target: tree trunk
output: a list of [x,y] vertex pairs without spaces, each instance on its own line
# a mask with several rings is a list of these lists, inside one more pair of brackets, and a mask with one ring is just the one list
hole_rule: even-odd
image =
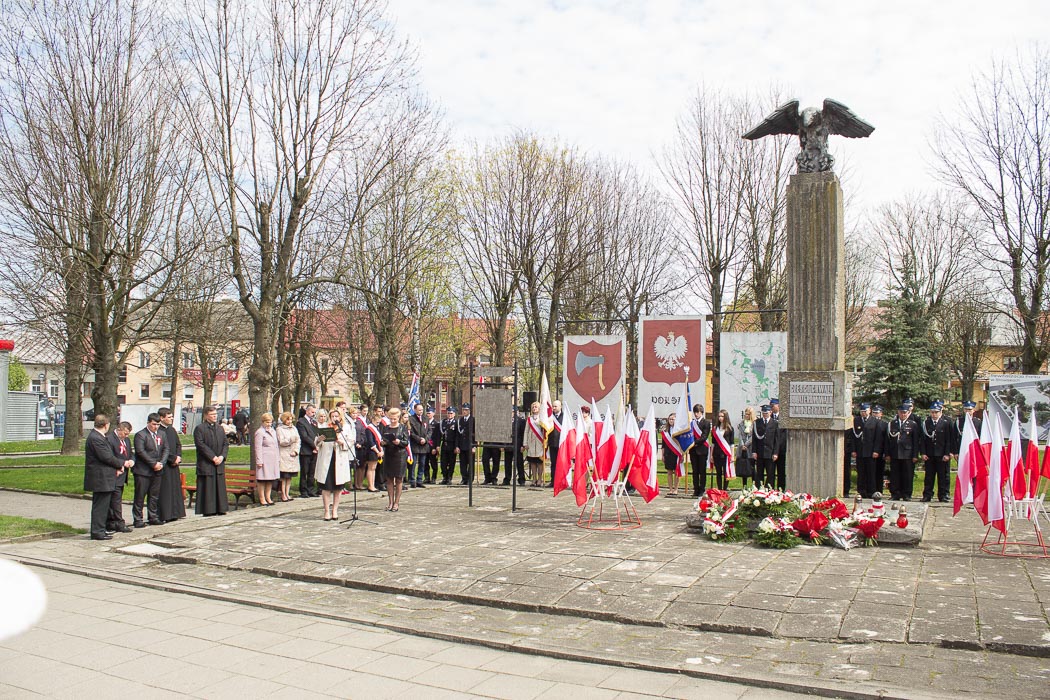
[[62,455],[73,455],[80,454],[82,450],[80,443],[83,436],[82,422],[83,418],[82,407],[81,386],[84,374],[83,359],[83,353],[77,344],[69,343],[66,347],[64,360],[65,404],[66,408],[65,429],[61,450]]

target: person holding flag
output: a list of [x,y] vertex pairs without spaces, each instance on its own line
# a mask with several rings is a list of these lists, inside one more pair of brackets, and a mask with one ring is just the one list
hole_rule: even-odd
[[716,424],[711,429],[711,435],[715,447],[712,456],[716,472],[716,478],[717,488],[726,491],[729,479],[735,477],[733,458],[734,430],[727,410],[723,409],[718,412]]
[[690,428],[693,440],[688,452],[692,470],[693,496],[699,498],[706,489],[706,476],[710,453],[710,447],[709,438],[712,428],[711,422],[706,418],[704,406],[696,403],[692,408],[692,417],[690,421]]
[[532,486],[541,488],[544,484],[544,459],[547,445],[548,429],[543,420],[540,402],[533,402],[530,407],[530,413],[525,422],[524,441],[522,446],[529,469],[529,476]]
[[663,446],[663,461],[667,471],[668,489],[668,495],[678,495],[679,481],[684,472],[684,452],[675,435],[676,415],[673,413],[667,416],[665,428],[661,434],[661,438]]

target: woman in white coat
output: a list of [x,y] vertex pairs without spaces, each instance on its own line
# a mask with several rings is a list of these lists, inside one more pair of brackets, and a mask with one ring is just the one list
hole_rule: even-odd
[[343,430],[343,416],[338,410],[332,410],[328,417],[328,426],[335,431],[335,441],[326,440],[320,445],[315,470],[315,479],[321,486],[325,521],[338,521],[338,506],[343,485],[351,479],[350,462],[354,447],[352,442],[348,442]]

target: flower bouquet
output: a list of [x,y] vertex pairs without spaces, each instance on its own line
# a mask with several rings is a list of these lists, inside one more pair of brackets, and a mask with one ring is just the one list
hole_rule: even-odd
[[781,491],[756,487],[743,491],[738,499],[741,515],[746,519],[758,521],[768,517],[793,519],[798,517],[802,512],[795,495],[789,491]]
[[801,539],[792,525],[791,521],[786,518],[777,518],[767,517],[760,522],[754,536],[755,542],[761,546],[769,548],[784,549],[795,547],[801,543]]
[[740,518],[739,510],[736,502],[731,502],[725,507],[717,504],[708,506],[703,523],[703,530],[712,540],[721,541],[739,541],[747,538],[748,534],[747,528]]
[[823,532],[830,522],[829,518],[822,512],[818,510],[811,510],[808,514],[795,520],[791,523],[792,527],[798,532],[800,537],[804,540],[816,544],[820,544],[824,542]]

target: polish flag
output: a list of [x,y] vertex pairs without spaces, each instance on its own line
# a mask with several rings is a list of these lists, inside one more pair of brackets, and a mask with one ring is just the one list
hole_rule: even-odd
[[591,415],[593,427],[592,442],[592,447],[596,447],[601,441],[604,428],[604,420],[601,413],[598,410],[594,400],[592,397],[591,406]]
[[988,491],[988,470],[991,453],[991,423],[993,419],[987,414],[983,422],[975,454],[972,458],[973,468],[974,488],[973,503],[984,524],[988,525],[987,513]]
[[[657,455],[657,434],[655,418],[655,406],[651,404],[646,419],[640,431],[636,427],[632,429],[638,431],[635,440],[635,449],[633,459],[628,465],[628,479],[647,503],[659,495]],[[633,421],[627,426],[629,430],[637,423]]]
[[[607,479],[610,483],[614,483],[618,478],[620,470],[630,465],[637,444],[638,430],[637,423],[632,410],[628,408],[621,416],[615,436],[616,449]],[[633,436],[630,429],[630,425],[634,425]]]
[[595,469],[598,482],[607,484],[611,481],[610,474],[617,451],[617,437],[613,428],[615,420],[608,406],[604,419],[601,439],[597,442],[595,450]]
[[997,417],[992,416],[990,421],[992,425],[991,430],[991,441],[990,457],[988,466],[987,515],[988,522],[1002,533],[1006,534],[1006,524],[1004,516],[1003,500],[1004,466],[1002,462],[1004,442],[1001,432],[1001,426]]
[[1020,500],[1026,498],[1027,480],[1025,475],[1024,454],[1022,447],[1019,415],[1016,407],[1014,407],[1014,415],[1009,438],[1008,459],[1009,481],[1012,486],[1013,500]]
[[1030,439],[1026,450],[1025,463],[1025,467],[1028,473],[1029,483],[1027,493],[1027,497],[1035,497],[1037,493],[1038,481],[1040,476],[1039,453],[1038,430],[1039,430],[1036,419],[1036,412],[1033,407],[1030,413],[1030,422],[1029,431]]
[[547,375],[544,369],[541,378],[541,383],[539,399],[540,409],[540,423],[549,434],[554,425],[554,420],[553,416],[554,412]]
[[553,493],[555,497],[563,490],[570,487],[569,474],[572,469],[572,461],[575,455],[576,445],[576,425],[567,420],[560,434],[559,451],[554,469],[553,486]]
[[953,515],[957,515],[964,504],[974,503],[973,481],[977,471],[978,456],[981,452],[980,445],[980,439],[974,426],[972,419],[969,415],[965,415],[960,447],[958,457],[958,468],[955,486]]
[[574,470],[572,482],[572,489],[578,506],[584,505],[588,498],[588,479],[593,461],[593,455],[591,439],[586,429],[581,412],[578,418],[576,431],[577,435]]

